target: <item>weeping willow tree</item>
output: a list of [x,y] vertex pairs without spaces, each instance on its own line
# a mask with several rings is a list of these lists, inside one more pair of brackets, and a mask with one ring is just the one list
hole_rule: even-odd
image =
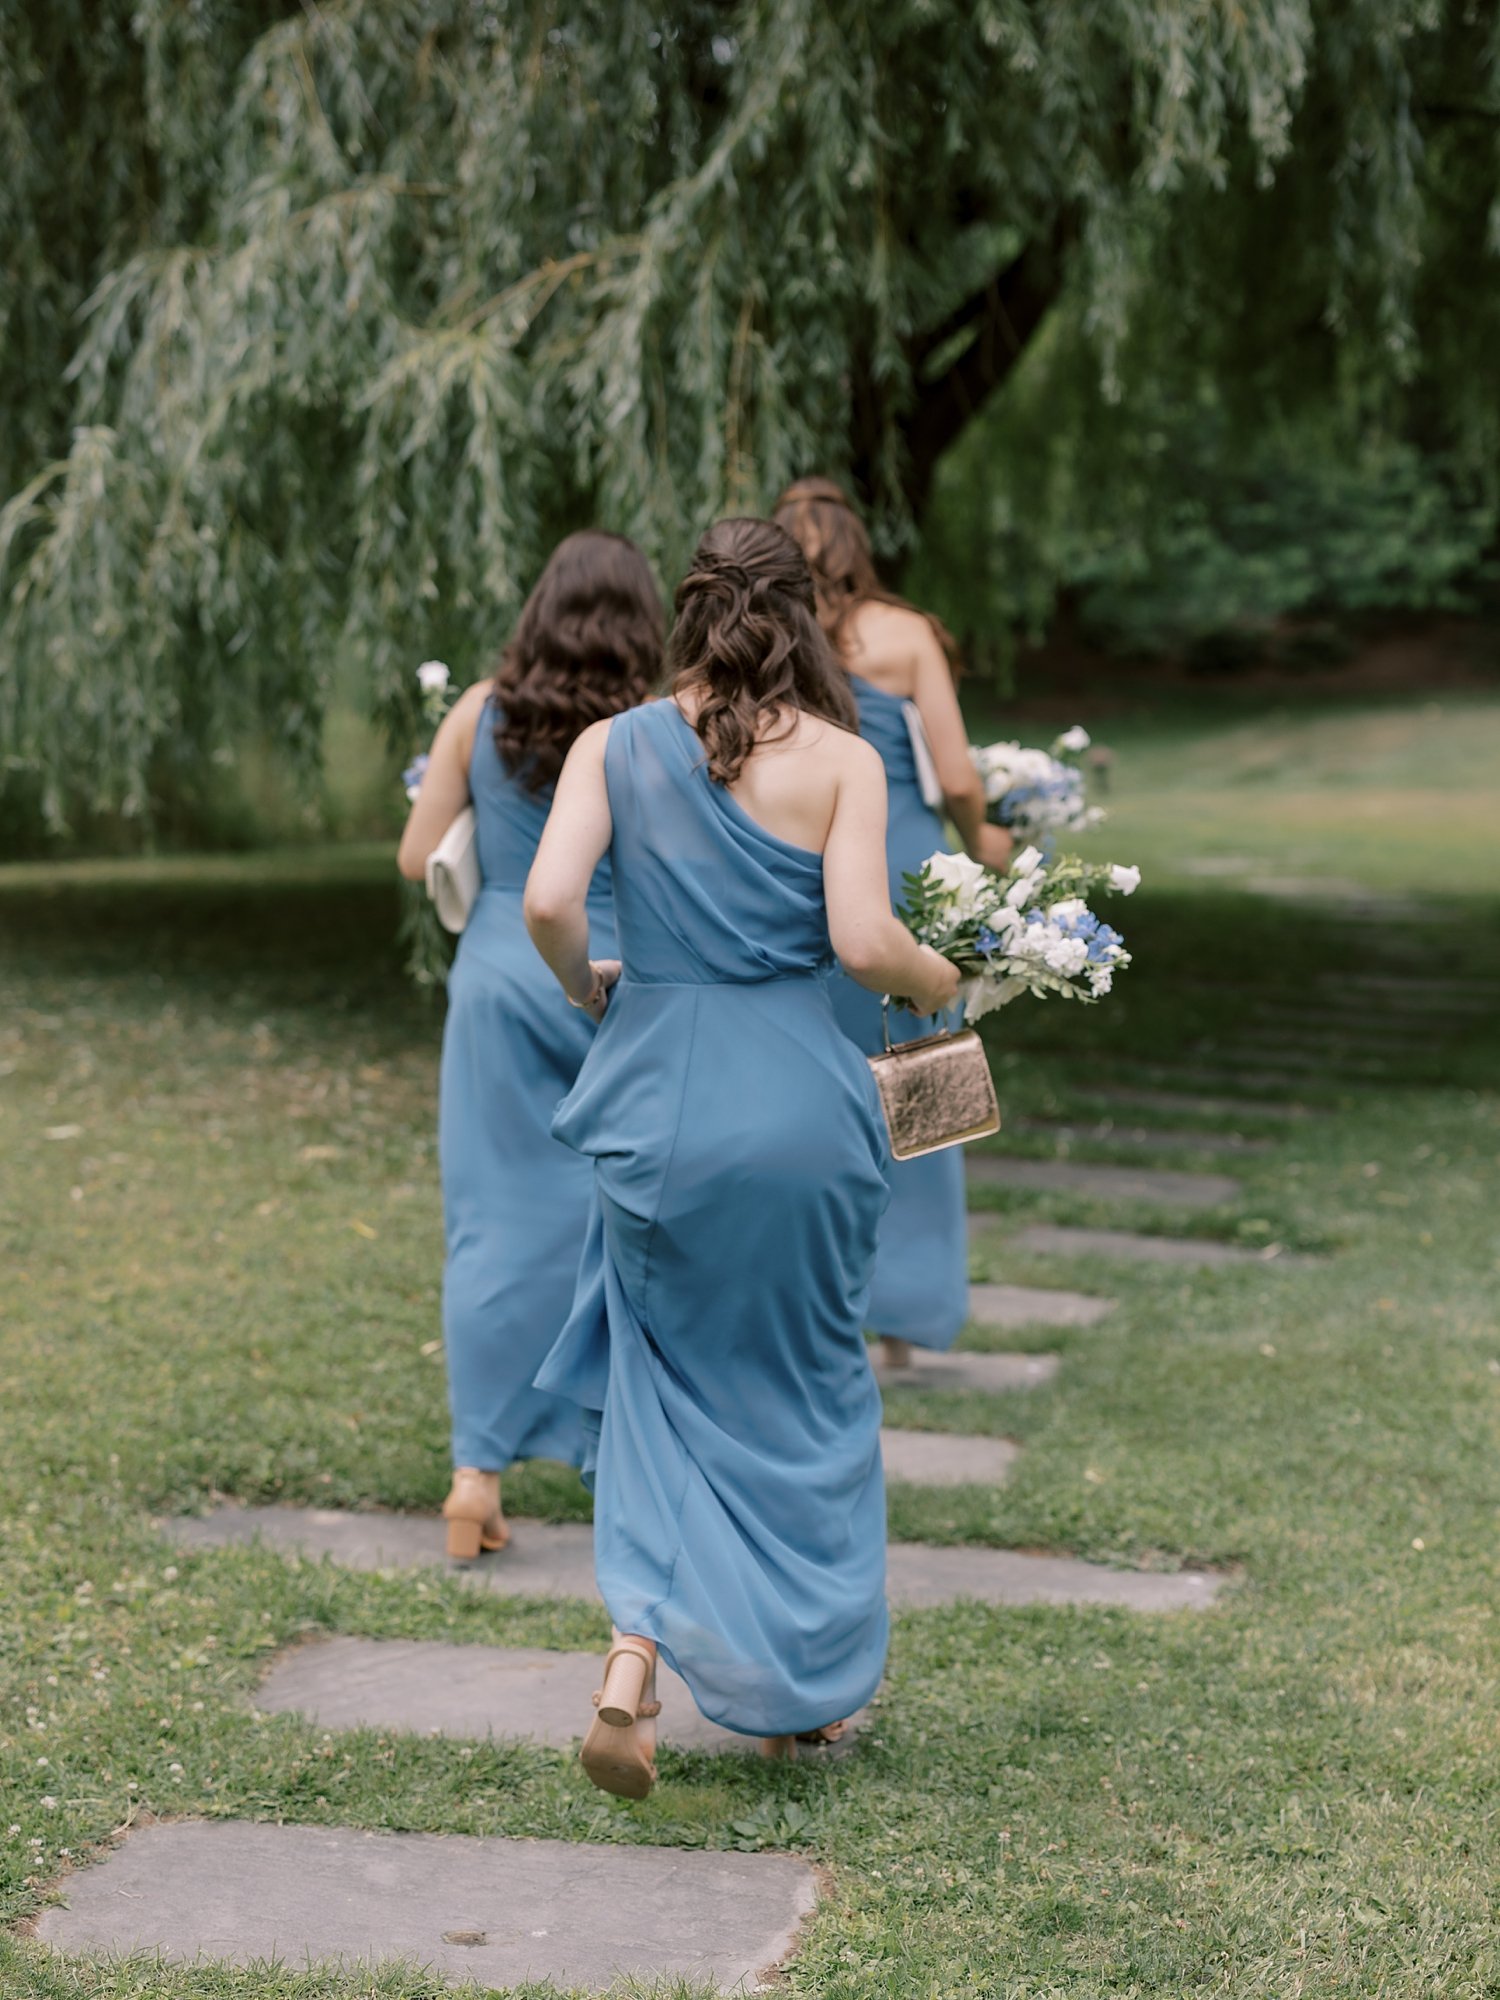
[[0,0],[0,141],[8,158],[0,445],[11,497],[0,517],[0,761],[52,826],[101,808],[149,821],[164,766],[226,759],[252,725],[310,762],[335,668],[352,662],[388,722],[411,723],[411,663],[434,652],[473,665],[492,651],[555,536],[587,519],[635,533],[668,577],[715,512],[761,508],[788,476],[822,466],[854,480],[894,554],[921,523],[939,462],[1041,334],[1064,322],[1106,409],[1212,369],[1248,404],[1341,394],[1405,397],[1442,434],[1493,441],[1493,278],[1480,308],[1474,275],[1496,251],[1500,41],[1492,11],[1462,0],[1102,0],[1090,6],[995,0],[334,0],[296,7],[241,0],[63,0],[48,10]]

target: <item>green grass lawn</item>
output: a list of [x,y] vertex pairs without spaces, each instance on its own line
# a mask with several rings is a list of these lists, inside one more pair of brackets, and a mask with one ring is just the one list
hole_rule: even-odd
[[[1005,1487],[892,1492],[896,1536],[1071,1552],[1124,1566],[1221,1566],[1234,1581],[1213,1612],[1151,1619],[1103,1609],[956,1607],[898,1618],[885,1691],[858,1753],[828,1770],[666,1752],[658,1792],[634,1809],[595,1794],[564,1752],[322,1730],[250,1707],[273,1653],[315,1631],[573,1647],[605,1640],[602,1613],[472,1593],[445,1576],[364,1576],[255,1551],[172,1552],[151,1517],[230,1496],[351,1507],[436,1507],[447,1477],[438,1316],[441,1240],[432,1126],[438,1014],[400,978],[388,856],[349,849],[217,860],[0,870],[0,1381],[0,1920],[4,2000],[416,1998],[441,1991],[423,1975],[66,1967],[26,1942],[27,1919],[116,1832],[151,1815],[198,1814],[680,1846],[794,1848],[826,1868],[826,1896],[785,1983],[808,2000],[1089,2000],[1101,1996],[1493,2000],[1500,1991],[1500,1473],[1500,1027],[1494,1011],[1407,1015],[1366,988],[1363,1022],[1397,1029],[1378,1073],[1333,1049],[1301,1090],[1303,1119],[1114,1113],[1202,1136],[1148,1157],[1083,1140],[1075,1156],[1202,1166],[1221,1127],[1270,1137],[1270,1150],[1216,1161],[1242,1178],[1240,1199],[1208,1214],[985,1190],[998,1227],[975,1240],[975,1274],[1110,1293],[1119,1309],[1094,1328],[1036,1330],[992,1343],[1061,1353],[1053,1385],[996,1399],[892,1393],[893,1422],[1012,1435],[1027,1448]],[[1097,1011],[1019,1003],[992,1024],[1013,1151],[1051,1156],[1046,1119],[1099,1120],[1092,1087],[1230,1067],[1253,1001],[1317,1006],[1324,971],[1500,980],[1496,795],[1500,703],[1249,719],[1209,711],[1119,723],[1108,850],[1148,868],[1147,886],[1118,912],[1138,961]],[[1319,1253],[1323,1262],[1197,1271],[1021,1257],[1005,1225],[1039,1219],[1149,1228]],[[1216,853],[1268,874],[1327,873],[1439,903],[1440,926],[1352,925],[1181,868]],[[573,1479],[536,1469],[507,1483],[513,1510],[564,1519],[587,1512]]]

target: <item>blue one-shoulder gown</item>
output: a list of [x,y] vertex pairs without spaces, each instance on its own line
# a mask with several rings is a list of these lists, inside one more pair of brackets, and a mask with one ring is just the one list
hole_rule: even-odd
[[[441,1064],[439,1144],[447,1246],[443,1314],[455,1464],[501,1471],[517,1458],[546,1457],[577,1464],[583,1456],[583,1434],[577,1405],[534,1388],[534,1376],[569,1315],[593,1194],[590,1165],[550,1135],[556,1107],[572,1086],[594,1038],[594,1026],[564,995],[530,940],[522,915],[522,892],[551,803],[551,791],[531,792],[507,771],[494,745],[495,709],[489,701],[478,719],[470,770],[482,885],[451,970]],[[593,955],[615,955],[607,862],[595,878],[589,905]]]
[[[949,1348],[966,1320],[968,1308],[966,1199],[961,1147],[891,1164],[891,1202],[882,1226],[868,1321],[871,1331],[931,1349]],[[887,848],[893,907],[904,901],[903,875],[916,872],[934,852],[948,849],[942,822],[923,800],[901,700],[856,675],[850,676],[863,736],[879,750],[886,767],[889,798]],[[839,1025],[868,1056],[883,1048],[880,998],[839,973],[832,989]],[[893,1008],[889,1016],[893,1043],[933,1032],[935,1023]]]
[[584,1405],[595,1433],[596,1574],[615,1626],[654,1639],[708,1717],[749,1736],[804,1732],[853,1713],[879,1686],[887,1639],[880,1401],[861,1329],[886,1189],[886,1134],[868,1065],[836,1025],[828,994],[829,945],[820,856],[769,833],[708,776],[701,741],[670,700],[614,718],[606,747],[615,897],[624,970],[595,1043],[553,1129],[595,1165],[598,1198],[573,1318],[538,1380]]

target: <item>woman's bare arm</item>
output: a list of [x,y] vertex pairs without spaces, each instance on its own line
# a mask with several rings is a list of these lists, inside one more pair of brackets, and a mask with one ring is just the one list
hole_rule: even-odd
[[887,803],[884,770],[878,753],[861,741],[846,738],[834,811],[822,863],[832,948],[846,972],[860,984],[875,992],[899,994],[914,1000],[922,1013],[935,1013],[952,1004],[959,983],[956,969],[930,948],[919,945],[892,911],[885,845]]
[[947,657],[927,621],[919,616],[914,619],[915,641],[912,697],[921,715],[949,815],[968,854],[988,866],[1001,870],[1008,864],[1013,846],[1011,834],[986,822],[983,784],[970,756],[968,737]]
[[604,995],[619,973],[618,961],[591,962],[588,955],[589,929],[586,898],[597,866],[609,847],[613,831],[603,757],[611,721],[592,723],[575,741],[558,780],[552,806],[527,882],[524,901],[525,922],[536,947],[570,998],[582,1005],[595,996],[589,1010],[596,1020],[603,1015]]
[[482,681],[466,690],[440,724],[429,755],[429,763],[419,791],[411,807],[398,849],[397,866],[406,879],[422,881],[427,860],[470,799],[469,772],[475,734],[490,684]]

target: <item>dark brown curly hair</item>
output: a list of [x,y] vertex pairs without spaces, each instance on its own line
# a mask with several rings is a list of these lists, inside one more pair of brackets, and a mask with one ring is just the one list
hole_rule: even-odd
[[628,538],[596,529],[571,534],[558,544],[527,600],[494,675],[495,743],[505,767],[535,793],[555,783],[574,740],[591,723],[640,704],[660,677],[665,617],[656,583],[642,553]]
[[734,782],[755,745],[767,741],[765,723],[783,718],[782,736],[795,726],[794,710],[816,714],[850,730],[857,730],[857,713],[848,681],[818,623],[813,579],[799,546],[770,520],[742,517],[722,520],[706,530],[675,596],[676,617],[666,655],[673,693],[690,692],[698,696],[694,726],[707,751],[709,775],[722,785]]
[[844,628],[850,615],[862,602],[873,601],[916,612],[928,621],[957,680],[961,662],[956,642],[941,621],[883,586],[877,574],[870,537],[855,506],[835,480],[812,475],[793,482],[776,501],[772,518],[796,540],[808,561],[817,595],[819,622],[842,658]]

